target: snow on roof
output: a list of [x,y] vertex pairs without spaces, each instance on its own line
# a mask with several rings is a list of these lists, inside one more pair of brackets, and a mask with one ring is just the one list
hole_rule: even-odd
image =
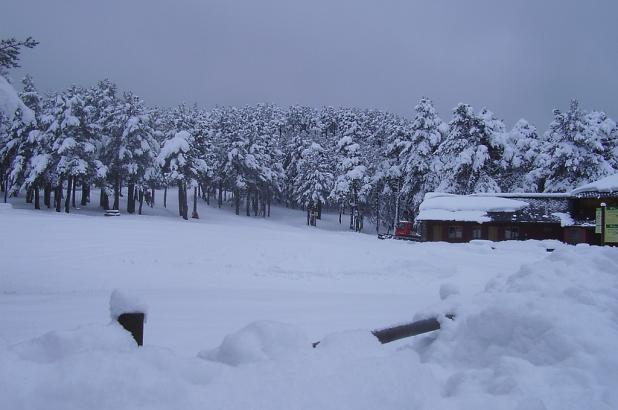
[[577,188],[571,191],[571,195],[575,195],[586,192],[618,192],[618,173],[617,173],[587,184]]
[[489,212],[515,212],[528,206],[528,202],[494,196],[479,196],[458,195],[438,193],[428,193],[421,204],[419,214],[416,219],[423,220],[460,221],[483,223],[492,220],[487,214]]
[[30,122],[34,120],[34,113],[27,107],[22,102],[13,86],[0,74],[0,115],[3,115],[5,118],[12,119],[18,107],[22,109],[22,120],[25,122]]

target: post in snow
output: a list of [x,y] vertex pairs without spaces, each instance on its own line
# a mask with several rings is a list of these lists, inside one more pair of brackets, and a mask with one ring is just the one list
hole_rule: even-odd
[[146,319],[147,311],[147,307],[137,299],[126,294],[116,289],[112,293],[110,299],[110,313],[112,320],[116,320],[124,329],[130,332],[138,345],[143,346],[143,333],[144,323]]

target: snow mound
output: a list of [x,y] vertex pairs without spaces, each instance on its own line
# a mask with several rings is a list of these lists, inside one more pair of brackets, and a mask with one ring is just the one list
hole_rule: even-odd
[[144,313],[146,321],[148,312],[147,306],[137,298],[129,295],[115,288],[110,297],[110,315],[113,321],[117,320],[119,316],[125,313]]
[[3,211],[5,211],[13,209],[13,208],[11,203],[0,203],[0,212]]
[[618,173],[617,173],[601,179],[582,186],[575,189],[571,191],[571,195],[576,195],[581,193],[593,191],[598,192],[614,192],[618,191]]
[[308,350],[313,346],[302,330],[294,326],[270,321],[259,321],[251,324],[236,332],[225,337],[221,345],[215,349],[203,351],[197,354],[199,358],[235,366],[251,363],[287,357],[304,350]]
[[316,348],[321,353],[335,357],[339,360],[344,359],[351,360],[356,359],[356,360],[369,357],[383,357],[387,355],[385,349],[376,337],[369,330],[351,330],[327,335]]
[[451,296],[457,295],[460,293],[459,289],[456,285],[448,283],[446,283],[441,285],[439,291],[440,299],[443,300],[447,299]]
[[566,247],[553,253],[536,265],[524,265],[517,273],[495,279],[488,284],[485,291],[461,304],[454,321],[445,321],[435,340],[429,344],[421,338],[413,343],[423,362],[432,363],[439,373],[444,375],[443,395],[456,403],[458,408],[540,408],[546,409],[587,408],[594,402],[593,408],[604,409],[616,408],[618,397],[614,387],[618,381],[618,357],[615,353],[615,342],[618,338],[618,250],[590,247]]
[[119,325],[113,324],[106,326],[84,326],[74,330],[49,332],[38,338],[13,346],[12,350],[23,360],[41,363],[51,363],[72,356],[94,351],[126,351],[134,349],[136,345],[130,334]]

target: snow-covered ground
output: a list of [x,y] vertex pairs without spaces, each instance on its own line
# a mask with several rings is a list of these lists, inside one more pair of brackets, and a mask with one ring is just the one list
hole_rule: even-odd
[[[183,221],[175,216],[173,202],[165,209],[158,207],[145,209],[146,214],[105,218],[94,206],[69,215],[21,209],[23,199],[16,199],[13,209],[0,206],[0,395],[5,409],[89,409],[154,408],[177,409],[406,408],[618,409],[618,352],[618,250],[535,241],[459,244],[380,241],[373,235],[349,232],[337,223],[337,215],[326,215],[317,228],[306,226],[303,212],[275,208],[271,219],[235,216],[229,208],[220,210],[200,204],[200,220]],[[114,288],[148,306],[143,347],[137,348],[127,332],[111,322],[109,300]],[[445,319],[441,331],[381,346],[367,330],[445,313],[456,313],[455,321]],[[321,340],[315,350],[310,343]]]

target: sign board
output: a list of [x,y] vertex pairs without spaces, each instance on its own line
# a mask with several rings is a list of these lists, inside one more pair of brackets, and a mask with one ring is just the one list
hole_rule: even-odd
[[596,208],[595,225],[595,234],[601,234],[602,232],[602,208]]
[[605,220],[604,239],[605,243],[618,243],[618,208],[606,208],[605,213]]

